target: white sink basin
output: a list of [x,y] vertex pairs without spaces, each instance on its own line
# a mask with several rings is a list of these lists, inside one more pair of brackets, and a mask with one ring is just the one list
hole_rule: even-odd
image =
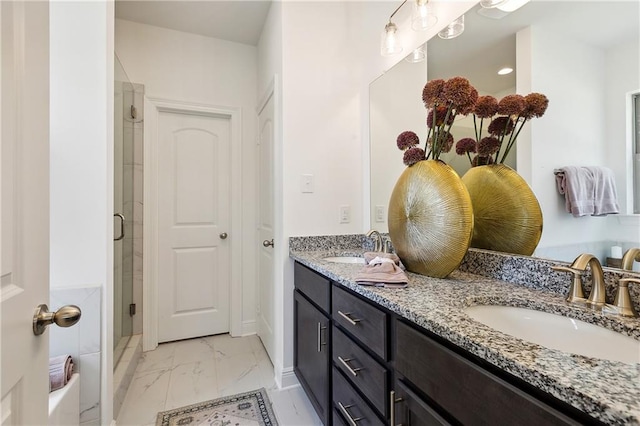
[[627,363],[640,363],[640,341],[602,327],[559,315],[523,308],[494,305],[479,305],[466,308],[465,312],[472,318],[494,329],[510,335],[545,347],[579,355]]
[[333,257],[327,257],[322,259],[329,262],[338,263],[347,263],[364,264],[365,262],[363,257],[351,256],[337,256]]

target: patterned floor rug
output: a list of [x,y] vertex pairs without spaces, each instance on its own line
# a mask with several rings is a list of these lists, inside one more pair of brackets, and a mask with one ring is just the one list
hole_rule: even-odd
[[278,425],[265,389],[261,388],[253,391],[229,396],[158,413],[156,426],[182,426],[186,425],[193,426],[274,426]]

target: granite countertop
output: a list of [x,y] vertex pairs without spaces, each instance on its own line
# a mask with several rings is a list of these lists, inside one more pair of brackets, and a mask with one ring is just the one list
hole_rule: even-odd
[[523,307],[560,314],[609,328],[640,340],[640,320],[603,315],[578,306],[567,305],[561,295],[456,270],[446,280],[408,273],[409,287],[402,289],[389,289],[356,285],[354,278],[363,266],[359,264],[330,263],[321,259],[331,256],[362,255],[363,250],[327,250],[317,251],[292,249],[289,254],[292,258],[363,296],[523,380],[607,424],[640,425],[640,363],[628,364],[571,354],[551,349],[504,334],[470,318],[463,310],[468,306],[493,304]]

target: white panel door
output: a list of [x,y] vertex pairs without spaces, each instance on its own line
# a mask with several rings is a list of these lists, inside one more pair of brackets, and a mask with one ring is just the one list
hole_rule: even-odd
[[0,341],[1,346],[0,359],[0,424],[5,425],[43,425],[47,423],[48,411],[48,361],[49,347],[48,332],[36,337],[32,330],[32,320],[36,306],[49,301],[49,12],[48,2],[17,2],[1,1],[0,9],[1,70],[0,74],[1,178],[1,228]]
[[273,239],[274,233],[273,229],[274,219],[273,169],[274,129],[274,98],[273,93],[259,113],[259,226],[258,287],[257,332],[269,356],[273,361],[274,351],[274,274]]
[[228,117],[170,112],[160,112],[158,118],[158,230],[159,342],[163,342],[229,332],[230,252],[228,239],[240,236],[228,235],[230,227],[230,121]]

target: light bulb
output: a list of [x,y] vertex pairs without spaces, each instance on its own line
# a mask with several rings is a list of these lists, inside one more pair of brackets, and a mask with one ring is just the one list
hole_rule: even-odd
[[397,27],[393,22],[389,22],[385,27],[382,34],[381,45],[381,56],[387,56],[394,55],[402,52],[402,47],[399,42],[397,38]]
[[464,14],[457,19],[453,21],[446,27],[438,33],[438,36],[443,39],[452,39],[459,36],[464,32]]
[[438,21],[437,17],[430,12],[428,2],[423,0],[416,0],[412,8],[412,16],[411,20],[412,24],[412,29],[416,31],[420,31],[425,30],[434,26]]
[[424,60],[426,56],[425,52],[422,47],[418,47],[409,55],[405,58],[406,61],[412,63],[418,63],[424,61]]

